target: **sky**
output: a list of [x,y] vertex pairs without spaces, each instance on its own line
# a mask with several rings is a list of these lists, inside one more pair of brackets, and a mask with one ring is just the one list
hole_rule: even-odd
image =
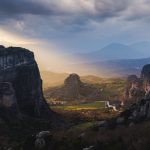
[[20,46],[28,48],[34,51],[41,62],[45,62],[45,56],[49,62],[55,66],[56,62],[56,59],[58,64],[60,59],[65,63],[66,59],[65,56],[69,53],[88,52],[95,51],[110,43],[115,42],[119,42],[124,44],[128,44],[140,41],[149,41],[150,37],[150,32],[149,28],[150,20],[150,0],[0,0],[0,44],[8,46]]

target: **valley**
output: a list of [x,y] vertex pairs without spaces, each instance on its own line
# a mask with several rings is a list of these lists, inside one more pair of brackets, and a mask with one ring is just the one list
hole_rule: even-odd
[[150,32],[149,28],[150,22],[150,0],[0,0],[0,150],[150,150]]
[[[0,89],[1,93],[0,102],[0,149],[7,150],[10,148],[13,150],[38,150],[41,145],[41,141],[44,142],[41,150],[70,150],[86,150],[84,149],[97,150],[101,149],[106,150],[114,149],[117,150],[123,149],[128,150],[132,149],[141,150],[141,146],[147,148],[149,144],[147,140],[150,135],[149,124],[150,113],[149,94],[149,79],[150,65],[148,64],[142,68],[140,77],[135,75],[131,75],[127,77],[120,77],[106,78],[93,75],[79,75],[75,73],[68,74],[66,73],[57,73],[45,71],[40,72],[33,53],[31,51],[17,47],[8,47],[10,48],[0,47],[1,67],[1,79]],[[43,90],[42,88],[42,84],[41,75],[43,80]],[[142,137],[142,142],[138,142]],[[138,133],[134,131],[138,129]],[[133,144],[129,144],[131,140]]]

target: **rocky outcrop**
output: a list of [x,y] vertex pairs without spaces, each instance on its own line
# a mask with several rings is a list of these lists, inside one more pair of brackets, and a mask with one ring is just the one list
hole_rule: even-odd
[[57,100],[72,101],[81,100],[86,101],[90,101],[99,100],[101,96],[101,91],[96,88],[92,85],[84,83],[80,80],[80,77],[76,74],[70,74],[68,78],[64,81],[64,86],[60,88],[48,90],[48,95],[46,96],[50,99]]
[[64,96],[65,94],[68,98],[69,99],[79,99],[81,97],[80,88],[81,88],[83,83],[80,81],[80,77],[76,74],[70,74],[68,78],[66,78],[66,80],[64,82]]
[[125,96],[125,100],[128,101],[133,101],[131,102],[135,101],[133,102],[140,100],[144,97],[145,93],[144,89],[143,88],[143,83],[142,79],[139,78],[135,75],[131,75],[129,76],[128,76],[126,84]]
[[135,75],[131,75],[127,78],[126,87],[125,94],[124,98],[125,96],[125,101],[131,100],[132,101],[137,101],[142,99],[143,98],[150,99],[150,64],[148,64],[144,66],[141,72],[141,77],[139,78]]
[[143,81],[143,87],[146,93],[145,98],[150,99],[150,64],[148,64],[144,66],[141,73],[141,77]]
[[2,46],[0,46],[0,118],[1,118],[6,121],[11,123],[13,119],[18,121],[21,120],[23,116],[35,118],[40,119],[40,118],[44,119],[50,119],[51,114],[51,110],[48,107],[48,105],[45,100],[43,96],[42,86],[42,82],[37,64],[34,58],[34,56],[33,52],[29,51],[29,50],[17,47],[12,47],[6,48]]
[[[116,120],[117,125],[118,124],[118,120],[122,120],[121,124],[133,125],[135,123],[142,122],[140,121],[150,120],[150,66],[149,64],[144,66],[141,72],[141,78],[137,78],[136,76],[131,76],[126,80],[131,82],[126,82],[128,87],[132,86],[131,87],[129,90],[129,98],[131,94],[133,99],[132,99],[134,103],[128,107],[125,111],[124,110]],[[145,95],[142,96],[141,91],[145,91]],[[132,79],[133,80],[128,80],[128,79]],[[129,84],[130,83],[130,86],[128,86]],[[139,81],[141,82],[138,82]]]
[[143,100],[139,100],[139,101],[134,103],[127,108],[116,117],[108,120],[101,121],[96,127],[99,127],[100,129],[105,128],[109,128],[111,129],[123,127],[131,127],[138,123],[142,123],[141,122],[150,120],[150,99],[141,99]]
[[123,127],[128,126],[126,127],[131,127],[138,123],[142,123],[141,122],[150,120],[150,99],[143,99],[135,103],[130,106],[117,117],[113,119],[106,121],[107,122],[107,126],[105,126],[106,128]]
[[149,81],[150,79],[150,64],[148,64],[144,66],[141,72],[141,78],[145,81]]
[[125,118],[126,122],[128,121],[129,122],[138,122],[146,120],[149,120],[150,118],[150,99],[143,99],[139,101],[136,103],[135,103],[132,105],[121,114],[121,116]]
[[137,76],[135,75],[131,75],[127,77],[129,78],[126,79],[126,87],[124,95],[125,100],[129,99],[129,92],[132,86],[132,83],[137,80]]

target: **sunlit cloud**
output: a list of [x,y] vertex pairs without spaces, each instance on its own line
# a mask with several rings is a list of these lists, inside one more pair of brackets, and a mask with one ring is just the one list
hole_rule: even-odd
[[150,24],[150,1],[148,0],[10,0],[0,0],[0,43],[9,46],[20,46],[25,47],[34,51],[37,58],[41,65],[48,69],[57,70],[63,70],[63,66],[68,63],[73,63],[78,62],[78,58],[70,58],[72,53],[88,52],[98,50],[109,43],[114,42],[120,42],[126,44],[144,40],[150,40],[149,22]]
[[29,45],[34,45],[38,42],[35,40],[31,40],[33,39],[28,40],[22,37],[12,34],[9,32],[5,31],[1,29],[0,30],[0,43],[2,43],[3,45],[3,43],[8,46],[12,46],[15,45],[13,46],[22,45],[26,46]]

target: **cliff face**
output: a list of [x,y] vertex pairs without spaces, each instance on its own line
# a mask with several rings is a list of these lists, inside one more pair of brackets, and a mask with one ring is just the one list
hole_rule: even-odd
[[143,66],[141,73],[141,77],[139,79],[136,75],[132,75],[128,76],[126,84],[125,96],[125,100],[128,101],[134,102],[140,100],[144,98],[149,99],[150,99],[150,64],[146,64],[148,65]]
[[[3,109],[8,109],[13,111],[6,111],[8,112],[12,112],[14,111],[15,116],[18,116],[18,114],[24,114],[22,115],[38,118],[49,118],[50,114],[51,111],[50,111],[46,102],[43,96],[42,86],[42,82],[37,64],[34,58],[34,54],[30,51],[22,48],[17,47],[13,47],[5,48],[1,46],[0,49],[0,88],[4,90],[0,91],[1,92],[0,105]],[[1,117],[4,112],[2,111],[1,110],[0,117]],[[7,117],[3,117],[4,119],[6,118],[7,120]]]
[[[134,88],[132,100],[134,103],[127,108],[124,112],[122,112],[120,116],[123,118],[124,122],[128,124],[132,122],[134,122],[134,123],[143,121],[148,120],[150,119],[150,66],[149,64],[144,66],[141,72],[141,76],[140,81],[142,81],[139,86],[139,77],[138,79],[136,76],[129,76],[127,80],[128,81],[127,83],[127,87],[129,87],[128,85],[131,84],[131,89],[129,89],[131,92],[133,87],[133,90]],[[144,94],[142,95],[140,95],[141,91],[144,91]],[[129,94],[128,96],[130,96],[130,91]]]
[[144,99],[145,92],[143,86],[143,82],[141,78],[139,78],[135,75],[132,75],[128,76],[126,83],[125,95],[124,95],[126,103],[127,101],[130,102],[135,102],[142,99],[143,97]]
[[63,92],[65,96],[66,94],[66,98],[75,99],[79,99],[80,97],[80,89],[82,85],[81,80],[80,82],[80,77],[76,74],[71,74],[71,76],[70,74],[68,78],[66,78],[66,80],[64,82],[64,92]]
[[150,64],[148,64],[144,66],[141,72],[141,78],[145,80],[148,80],[149,82],[150,78]]
[[21,116],[18,106],[16,98],[15,92],[13,88],[11,83],[7,82],[1,82],[0,85],[0,118],[8,125],[15,125],[19,124],[19,121],[21,121]]

